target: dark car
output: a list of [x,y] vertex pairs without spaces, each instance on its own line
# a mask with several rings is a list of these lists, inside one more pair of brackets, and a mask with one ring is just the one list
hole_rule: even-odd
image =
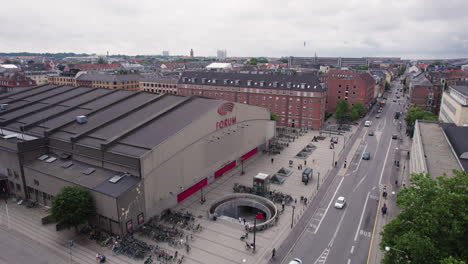
[[397,134],[393,134],[392,137],[392,139],[398,139],[398,135]]
[[370,160],[370,155],[371,157],[370,152],[365,152],[362,157],[362,159],[366,160]]
[[374,133],[371,129],[368,133],[369,136],[374,136]]

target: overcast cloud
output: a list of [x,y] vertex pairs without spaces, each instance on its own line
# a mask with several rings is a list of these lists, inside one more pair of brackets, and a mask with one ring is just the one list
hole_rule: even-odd
[[231,1],[217,0],[136,0],[132,1],[114,0],[80,0],[76,1],[58,0],[17,0],[2,2],[2,14],[0,18],[0,52],[80,52],[103,54],[108,51],[112,54],[161,54],[162,50],[169,50],[171,55],[182,54],[188,55],[192,47],[196,56],[214,56],[217,49],[226,49],[229,56],[313,56],[316,51],[318,56],[400,56],[404,58],[443,58],[468,57],[468,0],[299,0],[235,0]]

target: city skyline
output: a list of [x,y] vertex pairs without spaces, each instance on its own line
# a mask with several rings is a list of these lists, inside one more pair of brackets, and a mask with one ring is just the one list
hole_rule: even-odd
[[315,56],[356,57],[381,56],[394,56],[410,59],[450,58],[465,57],[468,52],[468,33],[464,30],[468,25],[468,20],[464,12],[468,7],[468,2],[457,0],[441,3],[437,1],[394,1],[390,2],[374,1],[313,3],[305,1],[294,1],[286,4],[279,1],[268,1],[221,3],[207,0],[194,2],[189,1],[154,3],[150,1],[141,1],[137,4],[130,5],[124,1],[90,1],[65,9],[60,2],[49,0],[39,3],[30,1],[10,2],[4,5],[5,15],[1,18],[0,51],[5,52],[74,52],[122,54],[132,55],[159,54],[164,50],[169,50],[171,54],[188,55],[191,47],[197,56],[215,56],[218,49],[226,49],[232,57],[260,57]]

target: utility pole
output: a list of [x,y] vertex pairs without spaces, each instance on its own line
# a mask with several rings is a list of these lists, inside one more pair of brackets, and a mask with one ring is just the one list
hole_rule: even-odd
[[296,206],[292,205],[292,210],[293,208],[292,213],[292,217],[291,226],[291,230],[293,227],[294,219],[294,215],[295,207]]

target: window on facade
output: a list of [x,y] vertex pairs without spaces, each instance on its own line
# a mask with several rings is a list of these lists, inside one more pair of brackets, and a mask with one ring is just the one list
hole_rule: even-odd
[[340,95],[339,97],[338,95],[338,99],[341,99]]
[[16,184],[16,186],[17,192],[21,192],[21,185],[20,184]]
[[341,94],[341,91],[338,91],[339,94]]
[[303,103],[306,104],[307,104],[307,100],[303,100]]
[[342,84],[338,85],[339,88],[343,87],[340,85]]

